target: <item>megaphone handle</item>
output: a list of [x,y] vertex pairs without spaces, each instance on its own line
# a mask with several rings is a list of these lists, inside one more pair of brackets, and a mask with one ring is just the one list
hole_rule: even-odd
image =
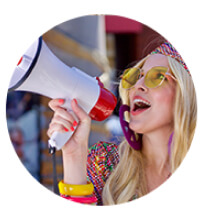
[[[58,131],[54,132],[48,142],[49,143],[49,147],[51,148],[55,148],[56,150],[60,150],[70,138],[74,132],[72,131],[65,132],[61,133],[63,132],[56,132]],[[72,110],[68,109],[66,110],[69,111],[70,115],[71,113],[72,115],[78,123],[78,120],[74,114]]]
[[56,150],[60,150],[70,138],[72,136],[73,132],[71,131],[67,132],[63,132],[65,133],[58,132],[54,132],[48,142],[49,142],[49,145],[54,148],[56,148]]

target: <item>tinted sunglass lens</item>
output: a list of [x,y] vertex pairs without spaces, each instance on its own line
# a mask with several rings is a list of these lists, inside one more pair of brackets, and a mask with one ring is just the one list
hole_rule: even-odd
[[135,85],[135,83],[136,83],[138,79],[140,74],[140,70],[136,68],[132,68],[125,70],[123,74],[122,81],[122,87],[126,89],[128,89]]
[[157,68],[153,68],[146,74],[145,81],[145,85],[150,88],[154,88],[160,85],[161,85],[161,84],[165,78],[165,73],[167,72],[167,68],[163,67],[155,67]]

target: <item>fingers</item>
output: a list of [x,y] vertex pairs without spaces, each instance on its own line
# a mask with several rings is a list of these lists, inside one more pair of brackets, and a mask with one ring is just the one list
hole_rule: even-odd
[[58,124],[50,123],[49,128],[47,131],[47,134],[50,138],[54,132],[65,132],[65,128],[60,124]]
[[58,108],[56,107],[58,107],[64,104],[64,99],[52,99],[48,104],[50,108],[54,111]]
[[66,108],[60,107],[64,104],[64,100],[62,99],[54,99],[49,102],[49,107],[54,111],[55,111],[54,117],[61,117],[63,119],[68,121],[76,126],[75,124],[77,124],[75,119],[72,114],[65,109]]
[[[63,132],[74,131],[76,126],[78,125],[78,124],[73,115],[74,114],[67,111],[67,110],[62,107],[60,107],[64,104],[64,100],[62,99],[54,99],[49,102],[49,107],[55,112],[51,122],[49,126],[49,128],[47,132],[48,136],[51,136],[54,131]],[[71,102],[71,106],[73,111],[75,115],[78,119],[80,123],[80,125],[83,125],[83,127],[91,124],[91,120],[87,113],[79,106],[76,99],[73,99]]]
[[59,107],[64,104],[64,100],[62,99],[54,99],[49,102],[49,104],[50,108],[55,112],[53,117],[50,123],[49,128],[47,132],[48,136],[51,136],[54,131],[63,132],[74,131],[75,129],[74,127],[78,124],[72,114],[62,107]]
[[75,99],[74,98],[71,102],[72,109],[74,113],[75,113],[79,120],[79,121],[84,122],[89,122],[90,124],[91,120],[89,116],[78,104],[77,100]]
[[67,128],[62,125],[63,124],[57,123],[52,123],[54,122],[50,123],[49,128],[47,131],[47,134],[50,138],[54,132],[61,132],[62,133],[70,131],[71,130]]
[[[66,110],[62,107],[59,106],[62,106],[64,104],[64,100],[62,99],[54,99],[49,102],[49,107],[59,115],[64,118],[69,118],[73,124],[74,117],[70,118],[69,116],[71,116],[71,114],[68,114]],[[71,102],[71,106],[73,111],[76,115],[80,121],[90,121],[90,117],[88,115],[78,104],[77,100],[75,99],[74,98]]]
[[62,118],[56,116],[55,118],[54,116],[50,124],[49,125],[49,129],[47,130],[47,134],[50,138],[55,131],[58,132],[69,132],[69,131],[73,132],[75,130],[75,126],[77,126],[77,124],[73,123],[73,124],[67,121],[62,119]]
[[51,122],[51,124],[58,124],[62,125],[65,129],[72,131],[74,131],[73,123],[67,119],[65,119],[58,115],[57,115],[55,116],[54,116]]
[[73,124],[73,123],[77,123],[75,121],[75,119],[71,113],[64,109],[60,107],[57,107],[55,111],[55,116],[59,118],[59,117],[63,119],[64,120],[68,121]]

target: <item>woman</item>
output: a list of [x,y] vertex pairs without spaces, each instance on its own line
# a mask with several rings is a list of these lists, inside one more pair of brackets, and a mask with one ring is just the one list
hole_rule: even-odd
[[196,122],[196,102],[194,86],[188,69],[178,52],[174,49],[170,43],[166,42],[157,48],[135,66],[125,71],[120,82],[120,93],[123,103],[129,106],[130,110],[125,116],[129,123],[129,131],[137,135],[137,143],[141,143],[139,149],[136,150],[130,146],[132,142],[128,136],[118,147],[113,144],[101,142],[97,143],[88,150],[88,140],[91,121],[89,117],[77,104],[77,100],[72,100],[72,108],[79,120],[78,126],[75,128],[77,124],[73,117],[60,106],[64,101],[59,99],[50,101],[50,106],[55,112],[48,131],[50,137],[54,131],[66,132],[68,130],[75,130],[74,134],[62,149],[64,173],[64,180],[59,183],[61,195],[71,200],[89,204],[96,202],[99,205],[107,205],[123,203],[142,196],[153,190],[163,183],[176,169],[180,164],[185,156],[190,146],[194,133]]

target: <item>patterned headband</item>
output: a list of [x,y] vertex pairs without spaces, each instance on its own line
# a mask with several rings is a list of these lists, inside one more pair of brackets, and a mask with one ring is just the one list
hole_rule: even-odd
[[167,56],[169,56],[173,58],[179,62],[185,69],[190,75],[190,72],[187,66],[183,60],[181,56],[177,51],[169,42],[166,42],[162,44],[149,54],[161,54]]

